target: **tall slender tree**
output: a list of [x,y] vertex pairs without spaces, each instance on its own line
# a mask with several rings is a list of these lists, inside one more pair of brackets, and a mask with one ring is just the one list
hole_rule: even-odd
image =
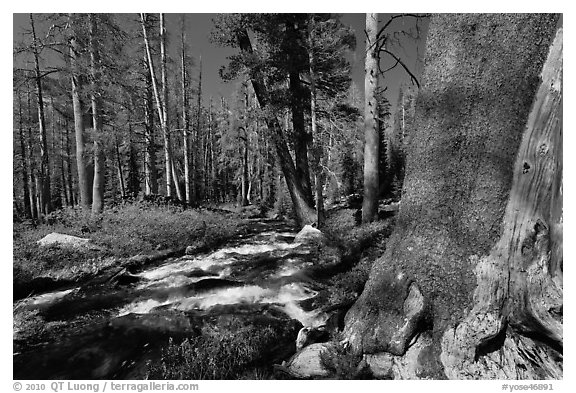
[[141,13],[140,16],[147,56],[149,70],[155,98],[158,114],[163,136],[164,142],[165,175],[166,187],[166,196],[172,196],[171,186],[172,180],[172,163],[170,147],[170,140],[167,117],[167,107],[166,103],[168,91],[167,78],[165,44],[165,35],[164,16],[160,13],[161,55],[162,91],[159,90],[152,55],[150,41],[148,36],[147,21],[146,14]]
[[40,143],[40,169],[38,178],[40,202],[40,209],[43,214],[47,214],[52,210],[51,203],[50,178],[50,167],[46,129],[42,82],[42,77],[40,72],[39,57],[39,42],[36,33],[33,14],[29,13],[30,21],[33,37],[33,41],[32,48],[34,60],[34,67],[36,87],[36,91],[38,118],[39,135]]
[[366,20],[365,72],[365,102],[364,125],[365,142],[364,155],[364,195],[362,209],[362,222],[366,223],[374,220],[376,216],[378,207],[379,175],[378,169],[379,157],[379,131],[377,118],[378,114],[376,95],[378,87],[378,58],[377,43],[378,21],[378,14],[374,13],[366,13]]
[[16,89],[16,93],[18,100],[18,132],[20,148],[22,167],[22,182],[24,203],[24,207],[25,213],[28,218],[32,218],[34,215],[33,208],[31,204],[30,196],[30,192],[28,180],[28,167],[26,147],[25,141],[23,121],[22,100],[20,89]]
[[105,161],[104,150],[102,146],[103,131],[100,96],[101,94],[99,81],[101,77],[100,68],[100,58],[99,47],[97,36],[97,18],[96,14],[89,14],[89,43],[90,61],[91,89],[90,94],[92,113],[92,121],[94,133],[94,172],[92,196],[92,214],[98,214],[102,213],[104,206],[105,166]]
[[201,154],[200,143],[201,137],[202,103],[202,57],[200,54],[199,61],[199,69],[197,93],[197,104],[196,125],[194,135],[194,140],[193,144],[196,150],[192,149],[193,175],[194,179],[193,184],[193,195],[197,201],[200,197],[200,179],[199,175],[200,171],[200,158]]
[[69,22],[72,30],[69,47],[70,55],[71,77],[71,96],[72,94],[76,144],[76,154],[80,203],[83,208],[87,210],[91,208],[92,200],[91,166],[89,162],[88,152],[85,146],[84,111],[84,107],[81,96],[82,88],[82,73],[80,65],[80,47],[79,47],[74,15],[69,14]]
[[184,182],[186,203],[189,205],[192,204],[190,178],[190,158],[189,135],[189,107],[188,84],[186,64],[185,26],[185,16],[183,14],[181,24],[181,65],[182,99],[182,115],[183,127],[182,131],[183,145],[184,169]]
[[146,195],[154,194],[158,194],[158,187],[156,163],[156,147],[154,133],[155,126],[154,122],[153,93],[152,79],[151,77],[152,73],[147,57],[144,62],[146,69],[145,83],[144,112],[145,140],[145,171],[145,191]]

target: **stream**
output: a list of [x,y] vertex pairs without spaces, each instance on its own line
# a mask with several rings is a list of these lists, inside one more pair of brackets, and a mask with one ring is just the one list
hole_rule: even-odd
[[317,296],[322,286],[306,275],[306,268],[313,265],[310,245],[294,242],[295,234],[287,223],[273,220],[259,220],[252,222],[257,229],[254,233],[229,241],[227,245],[213,252],[172,258],[132,271],[124,270],[114,275],[89,282],[84,285],[42,294],[26,299],[19,306],[31,310],[37,310],[47,323],[62,321],[57,339],[32,345],[15,345],[14,362],[14,379],[142,379],[145,374],[146,361],[157,359],[169,337],[181,339],[200,334],[203,323],[230,315],[241,315],[248,319],[257,317],[271,324],[293,324],[295,335],[302,326],[319,326],[325,324],[329,316],[313,308],[311,300]]

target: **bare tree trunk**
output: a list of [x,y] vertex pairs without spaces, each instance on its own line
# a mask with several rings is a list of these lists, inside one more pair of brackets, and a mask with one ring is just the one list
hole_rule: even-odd
[[216,171],[216,166],[214,154],[214,146],[215,132],[212,126],[213,117],[212,116],[212,97],[210,98],[209,113],[209,135],[210,153],[209,157],[210,161],[210,198],[215,201],[217,192],[216,191],[217,184]]
[[[53,96],[50,96],[51,120],[50,119],[51,125],[52,153],[55,158],[58,157],[58,160],[54,159],[53,161],[53,167],[51,171],[53,178],[50,183],[60,191],[58,196],[59,200],[56,207],[59,208],[66,206],[67,197],[65,191],[65,179],[63,175],[63,134],[61,130],[62,127],[60,115],[56,119],[54,101]],[[59,150],[57,153],[57,146],[59,140]],[[57,127],[60,131],[57,137]],[[51,192],[55,192],[54,187]]]
[[[275,146],[280,165],[286,181],[296,215],[298,225],[302,226],[308,224],[314,223],[316,217],[314,209],[309,205],[307,196],[297,175],[295,166],[289,151],[287,144],[277,117],[273,114],[267,113],[266,122],[273,142]],[[258,72],[251,76],[252,84],[261,109],[265,110],[269,102],[268,92],[262,77]],[[242,30],[237,33],[238,40],[241,51],[249,55],[253,52],[250,40],[246,30]]]
[[102,213],[104,206],[105,158],[101,140],[103,131],[102,127],[102,123],[100,99],[100,91],[99,80],[100,76],[99,63],[100,59],[99,50],[97,46],[97,25],[95,14],[89,14],[90,32],[90,69],[92,80],[91,98],[92,114],[92,120],[94,131],[94,169],[92,205],[92,214],[97,215]]
[[154,194],[158,194],[158,188],[156,162],[156,150],[154,134],[154,123],[152,89],[152,85],[151,74],[148,61],[146,61],[148,72],[146,80],[146,93],[144,109],[145,121],[145,191],[146,195]]
[[324,221],[324,207],[323,190],[324,178],[322,164],[323,149],[321,145],[320,135],[318,131],[317,122],[317,113],[316,109],[317,105],[316,84],[314,45],[313,30],[314,32],[314,21],[313,14],[309,21],[308,42],[309,64],[311,104],[311,129],[313,141],[313,163],[312,165],[314,174],[317,223],[317,228],[322,228]]
[[38,219],[38,211],[37,202],[36,178],[36,174],[34,156],[34,148],[32,126],[31,127],[32,115],[30,89],[28,84],[27,97],[27,107],[28,129],[28,166],[30,170],[29,178],[30,200],[30,206],[32,210],[32,219]]
[[162,96],[162,102],[161,100],[163,116],[162,129],[164,140],[164,150],[166,169],[165,168],[166,176],[166,186],[167,196],[171,196],[172,170],[172,161],[170,137],[169,127],[168,106],[168,87],[166,61],[166,30],[164,18],[164,13],[159,13],[160,21],[160,41],[161,63]]
[[243,128],[244,132],[244,136],[240,136],[243,143],[242,156],[242,166],[241,189],[241,206],[249,206],[248,187],[249,178],[248,173],[248,134],[247,129]]
[[67,190],[68,195],[68,199],[70,203],[70,206],[74,206],[75,204],[74,192],[72,170],[71,153],[70,147],[69,134],[69,128],[68,121],[69,120],[65,119],[65,126],[66,148],[66,162],[67,180],[68,192]]
[[[84,112],[80,94],[82,89],[81,74],[78,63],[78,56],[79,50],[74,31],[70,41],[70,58],[72,73],[71,77],[73,108],[74,114],[76,145],[76,154],[78,177],[78,182],[80,197],[80,203],[83,209],[87,210],[91,208],[92,201],[91,184],[89,180],[90,175],[88,165],[88,153],[85,148],[84,122],[83,117]],[[69,16],[70,23],[73,24],[73,17]]]
[[118,140],[116,133],[114,133],[116,157],[118,178],[120,187],[121,197],[123,200],[126,196],[126,190],[124,178],[121,158]]
[[16,93],[18,95],[19,129],[19,134],[20,150],[22,161],[22,181],[23,189],[24,207],[25,213],[28,218],[33,218],[34,214],[31,203],[30,197],[30,193],[28,181],[28,163],[27,159],[26,148],[23,125],[23,118],[21,96],[19,89]]
[[364,194],[362,210],[362,223],[372,222],[376,217],[378,206],[379,174],[378,170],[379,154],[379,133],[377,117],[378,115],[376,98],[375,94],[378,87],[378,54],[376,49],[376,45],[378,26],[378,14],[370,13],[366,13],[366,47],[365,70],[365,116],[364,120],[365,136],[364,161]]
[[166,81],[165,32],[164,19],[163,14],[160,14],[161,51],[162,87],[162,99],[158,89],[154,66],[147,33],[146,20],[145,14],[140,14],[141,18],[141,22],[148,60],[148,67],[150,72],[153,89],[156,100],[156,104],[164,140],[164,148],[166,187],[166,194],[169,198],[172,194],[171,189],[172,178],[170,144],[168,128],[167,107],[167,85]]
[[185,198],[188,205],[192,205],[190,181],[190,165],[189,158],[190,160],[189,141],[189,122],[188,111],[189,111],[187,74],[186,69],[185,37],[185,15],[182,16],[181,41],[181,59],[182,81],[182,94],[183,106],[182,110],[183,130],[183,140],[184,172],[184,176]]
[[52,210],[51,203],[50,180],[50,166],[48,152],[48,148],[45,124],[43,94],[40,71],[39,64],[39,59],[38,46],[34,23],[33,14],[30,12],[30,21],[33,37],[33,51],[35,66],[35,77],[37,93],[37,99],[40,145],[40,155],[41,159],[40,164],[40,169],[38,179],[39,187],[40,185],[39,193],[41,204],[41,210],[43,214],[47,214]]
[[202,151],[200,148],[201,128],[202,102],[202,58],[200,55],[199,64],[199,73],[197,95],[197,121],[193,145],[196,147],[196,152],[192,153],[193,171],[193,175],[194,179],[193,184],[193,193],[195,200],[198,200],[200,195],[200,181],[199,176],[200,160],[200,156]]
[[66,148],[65,144],[65,140],[67,132],[67,128],[62,129],[62,119],[63,118],[59,117],[60,129],[61,127],[60,136],[60,170],[62,186],[62,199],[66,206],[70,206],[70,201],[68,193],[68,185],[66,180],[65,159],[65,153],[66,155],[65,148]]
[[388,242],[385,254],[375,262],[362,295],[345,317],[345,337],[355,350],[369,354],[368,363],[387,364],[388,372],[393,378],[510,379],[562,379],[562,208],[562,29],[556,34],[558,15],[540,14],[434,15],[428,33],[423,85],[417,101],[416,116],[407,163],[402,203],[394,232]]
[[171,157],[171,161],[172,179],[173,179],[177,197],[180,201],[184,200],[183,197],[182,191],[178,180],[177,172],[175,164],[173,157]]
[[129,151],[128,156],[128,169],[127,194],[131,197],[137,197],[140,190],[140,178],[139,174],[138,165],[137,152],[135,146],[134,136],[132,125],[132,110],[133,106],[132,104],[128,114],[128,147]]

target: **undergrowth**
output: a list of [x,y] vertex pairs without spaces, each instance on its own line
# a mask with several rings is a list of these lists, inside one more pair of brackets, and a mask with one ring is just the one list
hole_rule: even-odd
[[[223,240],[237,235],[242,229],[240,219],[208,211],[186,210],[176,207],[160,207],[144,203],[136,203],[105,210],[102,215],[96,218],[79,208],[68,208],[52,213],[48,219],[49,224],[40,225],[35,228],[19,224],[14,224],[13,241],[13,269],[15,281],[26,281],[41,276],[47,276],[58,279],[73,279],[79,275],[96,272],[100,269],[114,263],[115,259],[150,253],[156,250],[175,248],[184,248],[188,245],[212,246]],[[36,242],[51,232],[90,238],[94,247],[78,248],[51,246],[40,247]]]
[[339,342],[335,342],[334,345],[327,346],[327,348],[320,353],[320,363],[335,379],[370,379],[372,375],[367,364],[363,359],[362,353],[356,354],[346,346]]
[[342,259],[349,261],[349,268],[345,271],[330,277],[329,296],[330,303],[335,304],[345,302],[358,297],[362,291],[368,278],[373,262],[385,252],[386,240],[391,234],[394,223],[393,219],[381,220],[366,224],[357,225],[354,218],[354,209],[339,209],[329,212],[323,231],[338,245],[342,253]]
[[282,329],[275,329],[269,326],[261,326],[232,324],[234,325],[207,332],[203,335],[186,339],[179,344],[170,339],[168,346],[162,350],[161,358],[157,361],[148,363],[147,379],[177,380],[190,379],[216,380],[239,379],[271,379],[273,375],[271,364],[266,364],[265,358],[267,353],[280,341],[287,340]]

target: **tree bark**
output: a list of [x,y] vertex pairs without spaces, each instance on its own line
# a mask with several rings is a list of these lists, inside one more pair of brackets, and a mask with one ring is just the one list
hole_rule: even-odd
[[346,316],[345,336],[354,349],[387,360],[397,378],[506,379],[525,379],[562,378],[562,208],[562,30],[558,31],[552,44],[559,15],[536,14],[434,15],[428,35],[423,87],[418,96],[415,125],[408,158],[402,202],[396,226],[385,253],[374,265],[363,293]]
[[91,97],[92,117],[92,121],[94,132],[94,174],[92,192],[92,214],[97,215],[103,213],[104,203],[105,169],[105,158],[101,140],[103,131],[102,126],[99,79],[100,75],[99,65],[100,59],[99,50],[97,46],[97,24],[95,14],[89,14],[90,32],[89,30],[90,50],[90,70],[92,82]]
[[372,221],[376,218],[378,206],[379,176],[378,166],[379,160],[379,133],[377,115],[378,117],[378,106],[376,100],[376,92],[378,88],[378,55],[376,45],[378,26],[378,14],[368,14],[366,16],[366,47],[365,70],[365,112],[364,121],[365,137],[364,160],[364,195],[362,209],[362,222],[367,223]]
[[[76,146],[76,154],[78,177],[78,182],[80,197],[80,203],[83,209],[90,209],[92,202],[92,185],[89,180],[88,153],[85,148],[84,122],[83,117],[84,110],[81,98],[81,92],[82,86],[80,68],[78,64],[78,56],[79,50],[74,31],[70,41],[70,58],[72,74],[71,79],[73,107],[75,128]],[[70,15],[71,25],[73,19]]]
[[[261,109],[266,112],[266,123],[270,132],[270,136],[274,144],[282,172],[286,181],[287,187],[291,197],[298,225],[301,226],[314,223],[316,218],[314,209],[309,205],[307,196],[297,175],[295,166],[289,151],[287,144],[277,117],[272,113],[266,110],[269,102],[268,93],[262,77],[258,71],[252,73],[251,80],[253,87]],[[241,50],[245,55],[249,56],[253,54],[252,48],[248,34],[246,30],[240,30],[237,34],[238,43]]]

